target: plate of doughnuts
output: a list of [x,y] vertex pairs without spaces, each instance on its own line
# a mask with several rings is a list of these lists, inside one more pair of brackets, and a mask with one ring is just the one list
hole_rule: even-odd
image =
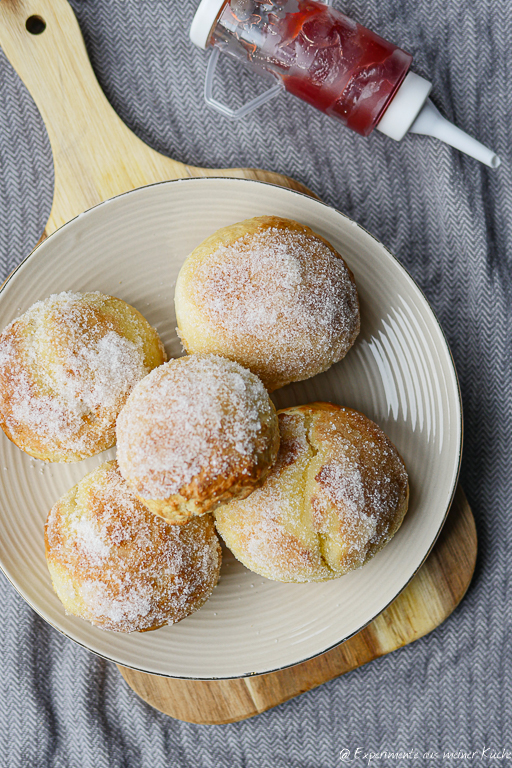
[[0,566],[9,580],[38,614],[69,638],[117,664],[154,674],[187,679],[219,679],[266,673],[305,661],[334,647],[362,629],[393,601],[422,565],[442,528],[456,488],[462,449],[462,412],[456,370],[443,332],[420,289],[392,254],[358,224],[324,203],[288,189],[245,179],[196,178],[149,185],[108,200],[78,216],[41,243],[8,279],[0,291],[0,472]]

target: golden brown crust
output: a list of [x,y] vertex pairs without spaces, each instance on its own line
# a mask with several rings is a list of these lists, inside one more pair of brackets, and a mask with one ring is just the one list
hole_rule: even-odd
[[136,309],[117,298],[96,293],[75,294],[68,292],[52,296],[34,305],[6,328],[0,336],[0,425],[10,440],[27,453],[44,461],[77,461],[105,450],[115,444],[115,421],[133,386],[152,369],[165,361],[165,352],[157,333]]
[[335,578],[363,565],[389,541],[399,528],[407,510],[409,493],[407,474],[404,463],[393,444],[376,424],[359,412],[328,403],[313,403],[280,411],[281,446],[276,463],[264,485],[245,501],[229,503],[215,512],[216,526],[226,544],[246,567],[268,578],[280,581],[320,581]]
[[291,220],[273,216],[261,216],[224,227],[210,236],[191,253],[181,268],[176,285],[175,300],[179,334],[188,353],[215,353],[237,361],[260,377],[269,391],[320,373],[344,357],[359,333],[360,322],[357,292],[352,272],[330,243],[307,226]]
[[234,362],[212,355],[191,355],[170,362],[155,371],[136,387],[118,419],[117,426],[118,460],[122,474],[138,496],[150,510],[172,523],[184,523],[193,516],[203,514],[234,498],[244,498],[262,483],[275,459],[279,446],[279,433],[276,411],[263,386],[257,377]]
[[179,493],[170,496],[163,500],[145,498],[137,494],[138,498],[155,514],[161,517],[171,524],[185,524],[193,517],[214,511],[218,507],[234,499],[245,499],[257,488],[261,486],[267,477],[279,448],[279,434],[277,429],[272,437],[267,450],[255,457],[253,461],[238,462],[238,470],[213,479],[210,472],[203,471],[187,485],[182,487]]
[[171,526],[149,512],[130,490],[118,471],[116,461],[103,464],[63,496],[51,510],[45,528],[45,551],[53,585],[67,612],[81,617],[104,629],[123,632],[146,631],[179,621],[200,607],[209,597],[218,579],[221,561],[221,552],[211,516],[192,521],[188,526]]

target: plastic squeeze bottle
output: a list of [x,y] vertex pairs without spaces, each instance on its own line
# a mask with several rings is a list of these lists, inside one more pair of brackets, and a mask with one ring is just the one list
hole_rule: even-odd
[[[368,136],[375,128],[396,140],[400,140],[409,132],[434,136],[491,167],[497,168],[501,161],[495,153],[452,124],[442,116],[428,97],[432,86],[429,81],[409,70],[413,56],[352,20],[326,3],[315,0],[202,0],[195,15],[190,32],[191,41],[201,48],[214,47],[206,75],[205,96],[208,103],[222,113],[232,117],[241,117],[285,89],[363,136]],[[271,89],[236,111],[217,101],[212,96],[213,75],[220,51],[226,53],[260,73],[273,75],[277,82]]]

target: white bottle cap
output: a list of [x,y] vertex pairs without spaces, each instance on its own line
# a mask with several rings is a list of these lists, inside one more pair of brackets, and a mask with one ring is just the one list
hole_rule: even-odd
[[432,88],[432,84],[424,78],[412,72],[409,72],[377,125],[377,129],[395,140],[400,141],[410,129],[424,104]]
[[407,132],[429,135],[437,138],[491,167],[496,168],[502,163],[495,153],[451,123],[442,116],[428,97],[432,86],[430,82],[414,73],[409,72],[376,127],[386,135],[398,141],[402,139]]
[[212,30],[226,0],[201,0],[200,4],[193,19],[189,34],[192,43],[201,48],[206,49],[210,36]]

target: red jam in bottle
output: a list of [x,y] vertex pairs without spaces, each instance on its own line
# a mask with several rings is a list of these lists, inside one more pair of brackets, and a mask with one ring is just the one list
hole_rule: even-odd
[[412,61],[412,56],[329,6],[313,0],[228,0],[222,9],[211,34],[210,42],[259,70],[270,72],[282,79],[285,89],[364,136],[369,135],[376,126],[406,75]]

